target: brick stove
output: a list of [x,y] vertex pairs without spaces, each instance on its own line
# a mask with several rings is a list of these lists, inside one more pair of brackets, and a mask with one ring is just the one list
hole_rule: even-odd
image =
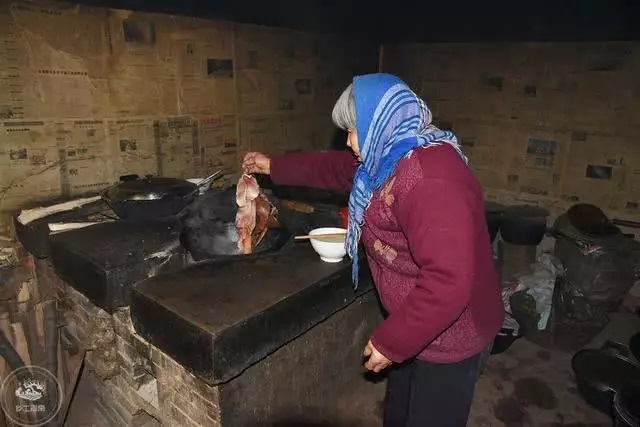
[[[36,259],[36,275],[39,285],[55,288],[66,351],[87,350],[84,367],[99,398],[94,409],[96,425],[239,426],[275,425],[283,421],[296,421],[302,425],[318,422],[335,413],[340,395],[336,392],[363,380],[360,365],[361,349],[381,314],[366,270],[357,294],[351,289],[349,264],[323,264],[306,244],[256,256],[203,262],[192,265],[179,243],[179,225],[170,221],[148,225],[112,222],[50,236],[42,232],[44,222],[78,221],[104,207],[88,206],[72,212],[39,220],[17,231],[23,243]],[[352,413],[350,420],[330,418],[329,422],[345,422],[356,426],[361,414]]]
[[109,313],[95,305],[85,296],[60,279],[50,260],[35,260],[37,280],[44,285],[54,287],[57,293],[65,340],[72,346],[87,350],[85,364],[93,378],[92,384],[99,398],[94,409],[94,419],[98,425],[122,426],[137,425],[161,425],[202,426],[217,425],[219,418],[217,388],[206,386],[169,357],[136,334],[131,323],[129,310],[126,306]]

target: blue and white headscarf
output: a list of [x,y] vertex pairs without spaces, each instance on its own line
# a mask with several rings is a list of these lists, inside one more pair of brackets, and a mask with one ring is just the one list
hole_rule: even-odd
[[353,80],[353,95],[355,103],[356,128],[360,151],[361,162],[356,172],[349,202],[349,216],[347,242],[347,251],[353,262],[352,275],[355,289],[358,285],[358,249],[365,212],[375,191],[379,190],[394,172],[399,161],[417,148],[445,144],[453,146],[464,161],[469,162],[463,153],[456,137],[452,132],[442,130],[431,124],[432,116],[430,111],[422,100],[399,78],[391,74],[377,73],[357,76]]

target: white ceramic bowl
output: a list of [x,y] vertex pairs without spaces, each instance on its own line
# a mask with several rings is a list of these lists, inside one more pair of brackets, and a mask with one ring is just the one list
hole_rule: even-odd
[[313,248],[320,257],[322,261],[330,263],[337,263],[342,261],[346,254],[346,229],[342,228],[326,227],[314,229],[308,234],[311,236],[321,234],[345,233],[345,237],[334,237],[319,239],[310,238],[310,241]]

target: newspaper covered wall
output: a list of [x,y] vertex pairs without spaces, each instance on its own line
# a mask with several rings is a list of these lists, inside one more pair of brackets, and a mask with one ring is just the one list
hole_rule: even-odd
[[238,173],[240,158],[249,150],[261,150],[269,153],[328,148],[335,131],[330,119],[332,104],[354,74],[377,70],[377,46],[339,40],[329,36],[195,18],[87,7],[64,3],[16,1],[0,5],[0,229],[6,230],[12,214],[23,207],[40,204],[48,200],[96,193],[126,174],[149,174],[187,178],[205,175],[221,167]]

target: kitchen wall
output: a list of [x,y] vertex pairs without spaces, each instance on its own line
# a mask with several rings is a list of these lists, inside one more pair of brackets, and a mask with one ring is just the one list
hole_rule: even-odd
[[640,102],[640,43],[549,43],[485,44],[425,44],[384,45],[382,59],[382,70],[399,74],[426,100],[440,126],[452,129],[462,141],[476,171],[487,190],[488,198],[496,201],[538,203],[558,212],[577,202],[594,203],[614,216],[637,220],[640,215],[640,155],[638,110]]
[[0,209],[0,234],[6,235],[7,216],[13,211],[49,198],[95,192],[126,173],[194,177],[224,166],[236,171],[242,155],[250,149],[276,153],[285,151],[327,148],[336,133],[329,117],[333,102],[354,74],[376,71],[380,59],[383,70],[399,74],[427,100],[440,127],[451,127],[459,135],[491,201],[539,203],[558,212],[579,201],[596,203],[614,216],[640,220],[640,146],[634,143],[640,127],[635,108],[640,100],[640,43],[474,44],[452,43],[385,45],[379,59],[378,46],[316,34],[193,18],[83,7],[59,3],[16,2],[0,6]]
[[329,148],[335,129],[329,116],[333,103],[354,74],[375,71],[378,67],[378,46],[325,36],[263,27],[183,17],[82,7],[70,4],[43,2],[4,2],[0,9],[0,211],[4,216],[1,226],[6,226],[9,212],[44,199],[96,192],[125,173],[152,174],[190,178],[224,167],[237,171],[241,156],[250,149],[276,153],[285,151]]

